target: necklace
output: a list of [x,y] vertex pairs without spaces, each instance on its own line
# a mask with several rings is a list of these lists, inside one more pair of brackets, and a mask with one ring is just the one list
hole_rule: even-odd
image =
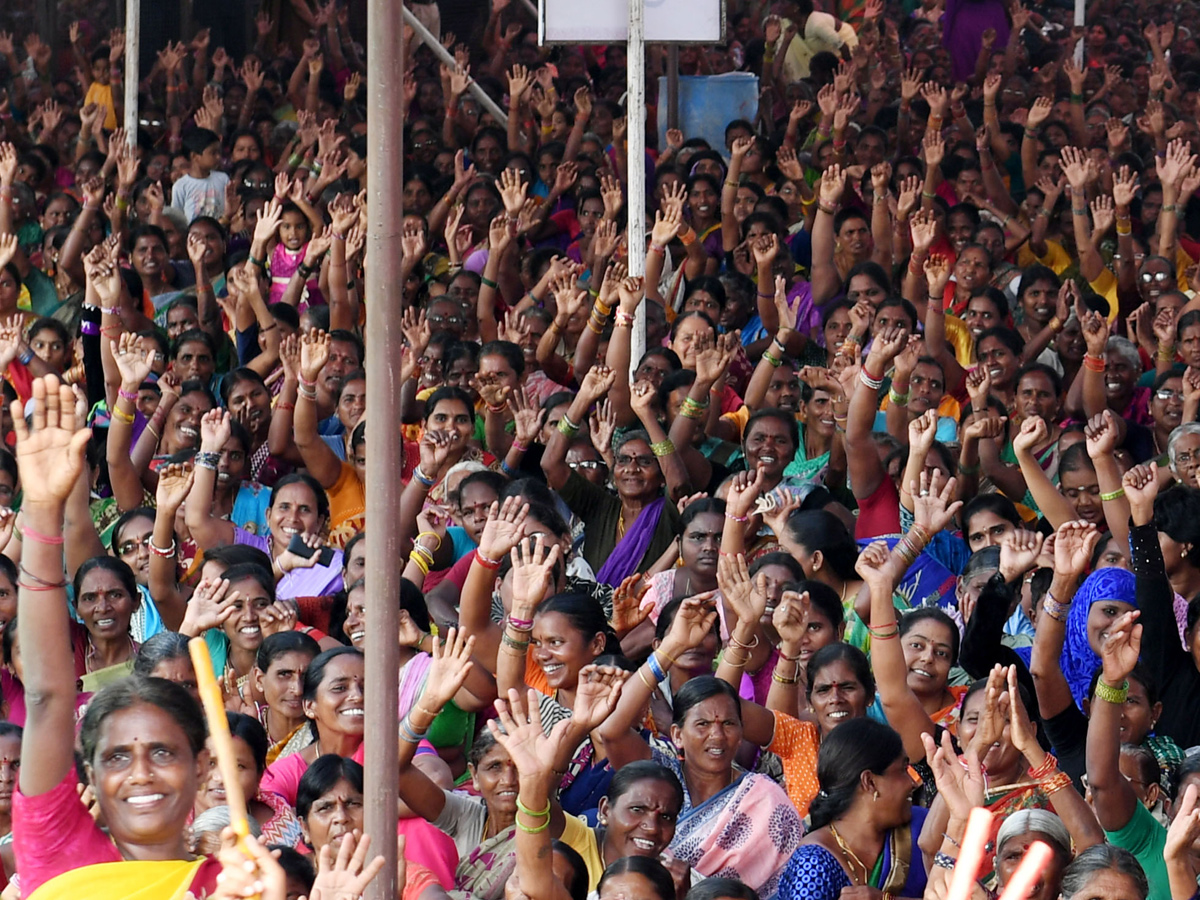
[[[841,850],[846,861],[851,867],[850,876],[856,884],[866,885],[869,878],[869,869],[849,847],[838,832],[835,826],[831,823],[829,827],[830,832],[838,846]],[[853,868],[855,864],[864,872],[860,883],[858,877]]]
[[[90,673],[97,671],[96,665],[98,662],[99,650],[89,635],[87,642],[87,652],[85,658],[85,672]],[[132,637],[127,637],[129,648],[129,659],[136,655],[136,648]]]

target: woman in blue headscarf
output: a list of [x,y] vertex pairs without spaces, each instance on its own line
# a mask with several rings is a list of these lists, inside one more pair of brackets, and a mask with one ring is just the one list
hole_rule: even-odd
[[[1065,625],[1065,638],[1060,658],[1061,670],[1077,706],[1081,707],[1088,694],[1093,675],[1100,666],[1099,650],[1106,632],[1113,622],[1123,614],[1137,607],[1136,594],[1136,578],[1132,572],[1118,568],[1108,568],[1096,571],[1089,575],[1070,602]],[[1043,611],[1052,622],[1051,605],[1043,605]]]

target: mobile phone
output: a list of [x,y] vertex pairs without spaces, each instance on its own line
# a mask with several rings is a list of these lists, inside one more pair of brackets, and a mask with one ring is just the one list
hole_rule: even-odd
[[[318,551],[308,545],[303,539],[302,535],[298,534],[292,537],[287,548],[289,552],[306,559],[310,558]],[[318,564],[326,567],[332,564],[335,552],[332,547],[325,546],[319,550]]]

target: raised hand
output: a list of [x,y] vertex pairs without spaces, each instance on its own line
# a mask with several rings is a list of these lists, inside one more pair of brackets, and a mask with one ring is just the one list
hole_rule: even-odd
[[913,498],[915,524],[925,528],[927,534],[932,536],[945,529],[962,506],[962,501],[954,500],[956,484],[956,479],[952,477],[943,482],[940,471],[921,470],[919,483],[911,486]]
[[1138,662],[1140,655],[1143,627],[1136,622],[1140,614],[1140,610],[1132,610],[1121,615],[1108,626],[1108,630],[1102,637],[1100,652],[1102,667],[1102,678],[1106,685],[1120,689]]
[[312,329],[301,337],[301,356],[300,375],[302,382],[314,383],[328,360],[331,343],[330,334],[316,329]]
[[1073,521],[1065,523],[1058,528],[1054,536],[1054,570],[1060,575],[1073,576],[1077,577],[1085,571],[1090,563],[1091,556],[1100,537],[1099,532],[1089,523],[1082,521]]
[[587,665],[579,671],[577,691],[571,719],[576,728],[591,731],[606,719],[615,708],[628,673],[614,666]]
[[612,625],[618,636],[624,636],[646,620],[653,608],[653,604],[648,604],[643,608],[642,601],[650,587],[650,582],[639,572],[624,579],[613,591],[613,614]]
[[156,505],[159,509],[177,511],[186,498],[194,479],[194,469],[189,465],[173,463],[164,466],[159,470],[156,491]]
[[581,385],[579,393],[587,398],[589,405],[608,393],[616,379],[616,372],[605,365],[594,366],[587,372]]
[[974,808],[986,806],[986,785],[978,753],[970,747],[961,761],[954,749],[953,739],[948,730],[943,730],[941,746],[936,745],[931,735],[926,733],[921,736],[926,748],[926,758],[932,770],[939,794],[949,809],[951,820],[964,824]]
[[511,579],[512,607],[514,611],[520,610],[524,619],[526,613],[531,613],[549,593],[553,582],[554,567],[561,558],[561,546],[553,541],[548,550],[545,535],[539,534],[530,548],[527,541],[520,541],[509,554],[513,564]]
[[1147,465],[1136,466],[1126,472],[1122,479],[1122,486],[1130,506],[1131,515],[1135,525],[1143,525],[1153,521],[1153,506],[1159,490],[1157,475],[1158,468],[1156,462],[1152,462]]
[[529,512],[529,506],[518,497],[510,496],[504,500],[503,504],[493,503],[486,523],[480,537],[478,552],[487,559],[499,561],[509,554],[524,534],[525,523]]
[[885,591],[890,595],[894,587],[894,576],[889,565],[890,551],[885,541],[880,540],[872,543],[861,551],[855,565],[855,571],[873,591]]
[[519,692],[510,688],[508,699],[498,698],[495,703],[497,717],[488,721],[488,727],[497,742],[508,752],[522,779],[538,778],[552,774],[554,761],[563,747],[572,725],[569,719],[558,722],[548,735],[543,730],[540,719],[538,693],[531,689],[523,702]]
[[681,655],[698,646],[712,631],[717,619],[716,592],[707,592],[685,598],[682,602],[671,625],[660,646],[664,654],[672,659],[678,659]]
[[10,408],[17,440],[16,456],[23,489],[23,508],[40,507],[61,507],[73,489],[83,469],[86,447],[91,434],[90,429],[78,427],[74,392],[54,375],[34,379],[32,386],[33,409],[30,424],[26,423],[24,404],[14,400]]
[[1007,583],[1013,583],[1034,566],[1042,550],[1043,537],[1040,533],[1023,529],[1011,531],[1002,539],[1000,545],[1000,571]]
[[431,653],[432,661],[419,704],[431,713],[440,712],[461,689],[474,665],[472,654],[475,641],[474,636],[467,636],[460,630],[452,627],[446,631],[444,644],[435,639],[432,643]]
[[[368,863],[367,856],[371,841],[370,835],[364,835],[359,839],[356,831],[351,831],[338,842],[336,858],[333,843],[327,843],[320,852],[318,862],[318,872],[309,896],[309,900],[359,900],[369,884],[384,867],[386,860],[381,854]],[[404,872],[404,836],[399,836],[397,849],[398,868]],[[401,873],[397,884],[405,884],[405,879]],[[264,896],[263,900],[275,900]]]
[[120,335],[119,343],[110,341],[113,358],[121,377],[122,388],[128,391],[136,391],[147,378],[151,372],[157,352],[151,348],[144,351],[140,349],[138,335],[126,331]]
[[1031,455],[1036,447],[1045,442],[1048,436],[1048,428],[1044,420],[1038,416],[1031,416],[1023,421],[1019,432],[1013,439],[1013,447],[1016,454],[1021,455]]
[[229,591],[229,582],[223,579],[201,580],[188,602],[184,621],[180,629],[181,633],[196,637],[211,628],[219,628],[236,612],[234,601],[240,597],[239,591]]

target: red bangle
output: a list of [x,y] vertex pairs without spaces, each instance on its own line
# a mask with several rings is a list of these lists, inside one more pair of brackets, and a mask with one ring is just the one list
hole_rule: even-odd
[[278,401],[275,406],[275,409],[279,409],[293,411],[295,410],[295,404],[290,402],[282,401]]
[[62,536],[54,537],[41,534],[27,526],[23,526],[21,529],[23,536],[35,542],[50,545],[60,546],[64,544],[64,539]]
[[492,560],[482,555],[478,549],[475,550],[475,561],[483,567],[492,570],[498,570],[501,564],[501,560]]

